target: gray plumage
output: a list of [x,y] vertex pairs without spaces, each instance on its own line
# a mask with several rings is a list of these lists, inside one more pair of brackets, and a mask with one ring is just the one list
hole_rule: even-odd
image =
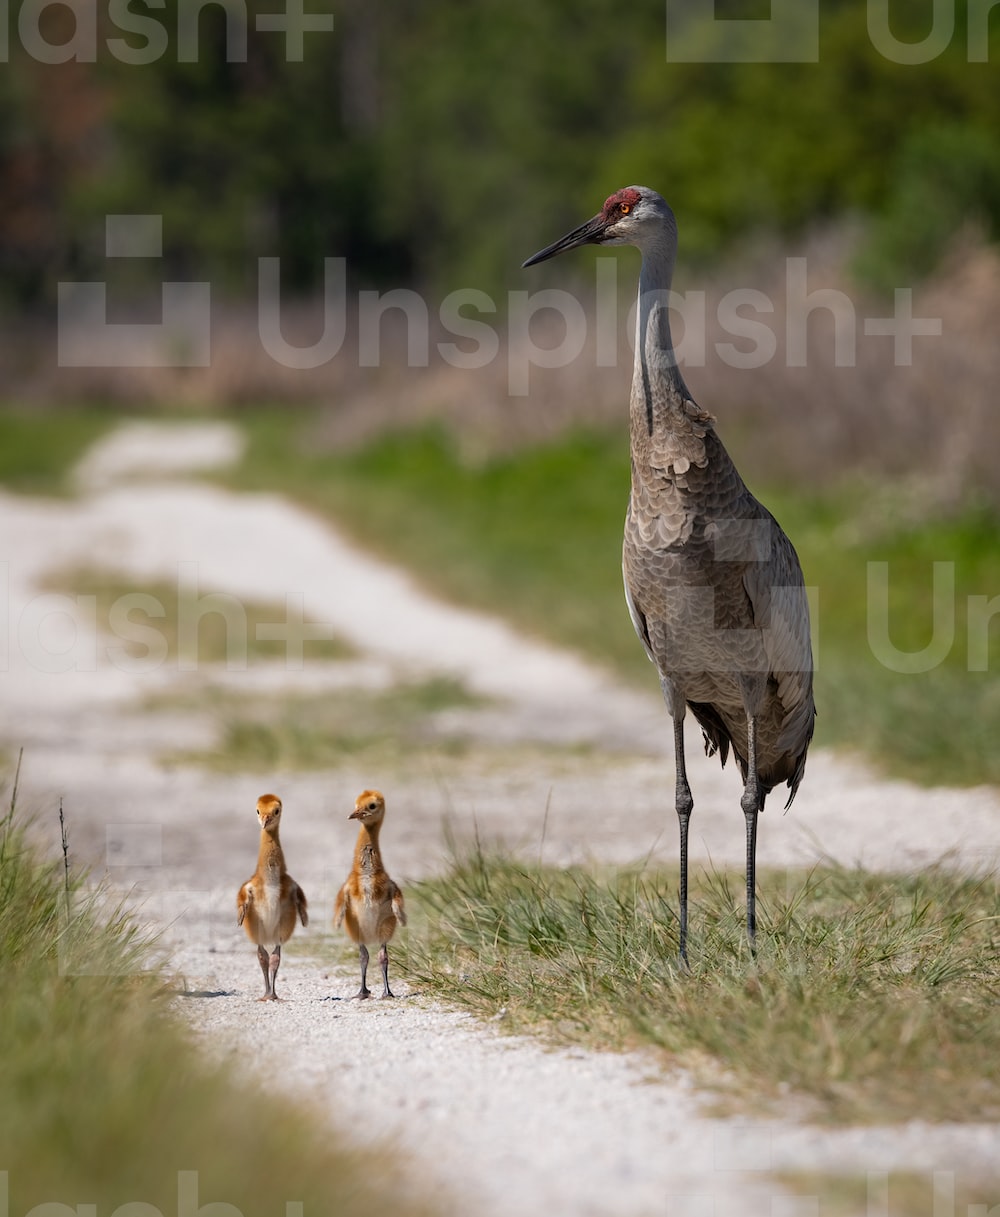
[[757,816],[772,788],[786,782],[791,803],[802,778],[815,717],[808,604],[800,565],[793,546],[772,515],[750,493],[716,433],[712,416],[695,403],[678,370],[670,333],[668,303],[677,243],[676,223],[671,209],[654,190],[631,186],[609,197],[599,215],[524,262],[525,267],[584,244],[635,244],[643,254],[639,284],[634,372],[630,398],[631,488],[623,546],[624,591],[635,629],[658,673],[666,705],[673,718],[677,776],[675,798],[681,836],[680,954],[686,960],[688,827],[693,803],[684,760],[683,722],[689,708],[703,730],[706,750],[725,763],[731,747],[743,775],[747,855],[747,932],[752,944],[755,936],[755,865]]

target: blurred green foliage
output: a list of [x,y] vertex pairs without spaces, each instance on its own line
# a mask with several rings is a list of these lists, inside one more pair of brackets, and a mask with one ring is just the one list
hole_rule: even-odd
[[924,276],[932,270],[954,236],[972,229],[994,241],[1000,232],[1000,143],[994,133],[973,125],[941,124],[909,134],[898,156],[898,171],[881,215],[858,262],[858,269],[866,281],[887,292],[910,276]]
[[9,408],[0,413],[0,486],[19,494],[63,494],[72,492],[72,470],[88,448],[115,425],[116,419],[111,413],[99,410],[63,411],[57,415]]
[[[485,1],[471,6],[423,0],[395,6],[311,0],[311,12],[334,15],[333,32],[305,32],[302,60],[288,59],[283,34],[255,26],[274,0],[232,0],[204,5],[195,32],[184,25],[197,6],[176,0],[140,17],[146,32],[119,29],[99,3],[95,62],[39,63],[17,36],[25,0],[12,0],[8,17],[10,52],[0,83],[0,289],[8,300],[46,302],[59,278],[94,277],[104,266],[103,216],[113,212],[162,214],[166,263],[147,268],[152,283],[167,277],[207,278],[236,294],[254,293],[258,257],[281,256],[284,287],[300,291],[322,283],[323,256],[345,256],[356,283],[497,289],[528,252],[595,210],[607,192],[641,180],[662,190],[679,213],[685,254],[705,258],[756,229],[792,231],[816,219],[857,211],[881,218],[867,266],[881,283],[925,271],[950,232],[971,217],[993,233],[1000,224],[1000,91],[995,87],[1000,21],[969,0],[891,4],[889,34],[870,27],[879,6],[856,0],[822,0],[816,63],[720,62],[733,24],[723,19],[672,32],[669,58],[663,0]],[[76,44],[71,10],[54,4],[33,12],[49,45]],[[767,16],[760,7],[730,3],[719,16]],[[196,55],[179,63],[180,27]],[[226,47],[246,34],[246,60]],[[157,24],[163,48],[148,40]],[[703,62],[675,62],[682,52]]]

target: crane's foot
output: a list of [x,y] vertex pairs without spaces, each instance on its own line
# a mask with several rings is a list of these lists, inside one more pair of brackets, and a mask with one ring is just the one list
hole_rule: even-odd
[[355,996],[351,1000],[363,1000],[371,998],[373,996],[371,992],[364,984]]

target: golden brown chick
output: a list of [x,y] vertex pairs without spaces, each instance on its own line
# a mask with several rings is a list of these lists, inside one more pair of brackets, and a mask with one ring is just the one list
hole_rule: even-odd
[[393,997],[388,980],[388,944],[398,926],[407,924],[402,892],[384,869],[379,848],[379,835],[385,812],[385,799],[378,790],[365,790],[356,800],[355,809],[348,818],[360,820],[360,829],[355,848],[353,867],[336,898],[334,914],[334,928],[344,926],[352,940],[358,943],[361,972],[361,986],[356,998],[364,999],[372,996],[366,985],[366,975],[369,958],[367,944],[379,944],[379,959],[384,985],[383,998]]
[[257,867],[253,876],[241,886],[237,898],[238,923],[257,946],[258,959],[264,978],[265,992],[259,1000],[277,1000],[275,981],[280,962],[282,944],[292,936],[298,916],[304,928],[308,922],[307,900],[303,890],[288,873],[279,837],[282,802],[275,794],[265,794],[258,800],[256,811],[261,830]]

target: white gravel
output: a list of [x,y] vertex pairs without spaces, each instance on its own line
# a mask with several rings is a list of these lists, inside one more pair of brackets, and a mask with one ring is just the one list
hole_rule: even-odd
[[[384,844],[393,876],[402,880],[442,868],[442,822],[564,862],[592,857],[611,862],[676,855],[668,722],[657,697],[622,690],[594,666],[517,635],[502,622],[438,603],[405,575],[363,555],[315,518],[274,496],[238,496],[198,484],[149,480],[155,470],[170,477],[235,457],[240,437],[229,429],[141,425],[112,435],[83,462],[79,502],[49,502],[0,496],[0,577],[7,580],[0,631],[0,669],[6,659],[0,740],[26,749],[21,805],[40,814],[39,831],[56,840],[51,810],[64,797],[75,856],[144,900],[148,917],[166,926],[173,962],[197,996],[177,1003],[211,1052],[234,1053],[263,1083],[311,1093],[320,1111],[364,1144],[387,1135],[412,1154],[416,1171],[483,1216],[551,1214],[817,1215],[819,1199],[794,1201],[775,1187],[768,1172],[786,1170],[981,1172],[997,1161],[997,1128],[911,1126],[832,1132],[782,1123],[707,1119],[687,1078],[662,1078],[644,1058],[545,1050],[405,993],[396,1003],[346,1001],[358,978],[316,965],[308,941],[328,919],[333,893],[349,862],[353,833],[345,817],[363,786],[383,785],[390,805]],[[345,765],[330,774],[260,772],[224,777],[159,761],[165,751],[208,744],[219,726],[207,714],[142,711],[149,695],[222,683],[259,699],[286,688],[383,688],[396,679],[449,672],[493,702],[465,719],[465,730],[517,743],[586,744],[582,753],[533,751],[530,759],[471,772],[429,751],[381,774]],[[140,579],[194,579],[198,594],[291,601],[356,645],[360,659],[306,668],[231,664],[225,673],[187,672],[170,662],[143,665],[109,653],[79,597],[42,597],[38,583],[48,572],[97,563]],[[760,828],[760,863],[774,866],[826,858],[878,867],[921,866],[943,858],[966,868],[994,868],[1000,855],[1000,799],[994,790],[929,790],[874,779],[864,766],[816,751],[792,812],[769,807]],[[286,804],[284,839],[290,867],[309,894],[314,923],[287,947],[278,985],[289,999],[273,1007],[255,1002],[259,974],[252,950],[233,925],[233,893],[252,868],[256,845],[254,802],[263,789],[276,789]],[[739,864],[744,843],[736,773],[692,756],[694,859]],[[262,1043],[281,1069],[262,1071]]]
[[85,454],[75,471],[75,483],[83,491],[97,491],[115,483],[151,476],[159,477],[225,468],[239,459],[245,446],[243,435],[238,429],[226,423],[178,423],[167,426],[157,422],[136,421],[122,424]]

